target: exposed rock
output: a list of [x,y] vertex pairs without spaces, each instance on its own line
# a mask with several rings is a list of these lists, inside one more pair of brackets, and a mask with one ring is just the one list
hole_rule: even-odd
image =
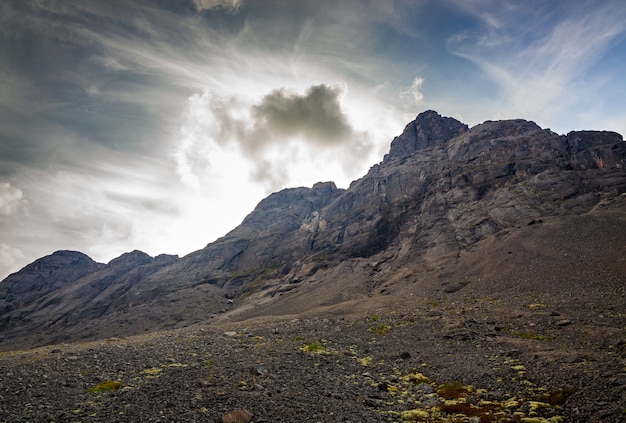
[[385,161],[395,158],[405,158],[413,154],[417,151],[431,146],[439,142],[444,142],[455,137],[468,130],[468,126],[452,118],[440,116],[437,112],[430,110],[419,114],[415,120],[407,125],[401,135],[397,137],[392,141],[389,153],[385,158]]
[[[263,199],[236,229],[202,249],[181,258],[163,255],[153,258],[139,251],[124,254],[104,266],[79,253],[60,252],[39,260],[0,283],[0,327],[3,331],[1,350],[71,340],[100,338],[189,325],[219,314],[215,319],[277,313],[293,313],[384,293],[389,296],[395,283],[402,284],[419,274],[452,266],[480,242],[521,229],[541,230],[552,218],[585,214],[618,201],[626,190],[626,144],[618,133],[595,131],[575,131],[563,136],[525,120],[488,121],[471,128],[454,119],[429,111],[419,114],[391,144],[389,154],[346,190],[339,189],[331,182],[315,184],[312,188],[288,188]],[[447,277],[438,288],[451,296],[459,295],[475,282],[470,278],[453,280]]]

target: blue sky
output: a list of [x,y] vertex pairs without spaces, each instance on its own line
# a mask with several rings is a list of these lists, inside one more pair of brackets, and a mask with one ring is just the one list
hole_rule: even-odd
[[525,118],[560,133],[581,129],[606,129],[626,134],[626,3],[620,0],[584,1],[427,0],[423,1],[121,0],[18,0],[0,2],[0,278],[41,256],[63,248],[83,251],[103,263],[129,250],[183,255],[200,248],[234,228],[268,192],[330,180],[345,188],[383,158],[392,139],[420,112],[430,108],[474,126],[486,120]]

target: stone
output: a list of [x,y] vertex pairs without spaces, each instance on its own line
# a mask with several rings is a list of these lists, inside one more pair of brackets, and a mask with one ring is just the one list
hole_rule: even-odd
[[246,410],[243,409],[239,410],[235,410],[222,416],[222,423],[248,423],[252,420],[253,414]]
[[254,366],[251,371],[255,376],[265,376],[269,373],[268,369],[264,367],[265,366],[259,364]]
[[420,382],[416,387],[416,389],[420,391],[424,394],[430,394],[434,392],[434,388],[431,385],[424,382]]

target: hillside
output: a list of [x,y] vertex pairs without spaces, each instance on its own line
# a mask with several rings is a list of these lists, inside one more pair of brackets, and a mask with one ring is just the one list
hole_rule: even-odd
[[[518,232],[530,223],[589,214],[600,205],[616,202],[626,190],[626,144],[618,133],[602,131],[576,131],[562,136],[526,120],[488,121],[473,128],[429,110],[417,116],[391,144],[389,154],[346,190],[339,189],[331,182],[319,183],[310,188],[294,188],[275,193],[260,202],[238,227],[220,239],[184,257],[162,255],[154,258],[135,250],[105,264],[96,263],[81,253],[62,251],[40,259],[0,283],[0,350],[133,334],[237,316],[294,313],[393,292],[401,281],[426,281],[460,264],[464,256],[480,243]],[[517,274],[526,268],[523,262],[511,267],[497,270]],[[463,285],[463,281],[448,281],[443,276],[441,283]],[[619,238],[606,248],[614,249],[620,245]]]
[[[127,421],[230,422],[540,422],[623,422],[626,399],[625,289],[626,259],[626,197],[602,203],[586,214],[543,219],[486,239],[460,254],[456,263],[431,272],[408,266],[388,280],[363,287],[359,277],[345,270],[336,279],[354,300],[338,304],[333,298],[340,289],[325,289],[323,281],[309,283],[293,296],[286,293],[265,306],[243,308],[236,321],[204,322],[185,328],[128,337],[111,337],[106,340],[49,346],[0,354],[0,421],[42,421],[123,422]],[[328,304],[311,309],[306,302],[322,296]]]

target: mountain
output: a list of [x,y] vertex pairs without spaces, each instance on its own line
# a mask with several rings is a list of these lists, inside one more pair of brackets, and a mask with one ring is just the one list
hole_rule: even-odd
[[[36,261],[0,282],[0,349],[123,335],[190,325],[197,322],[280,314],[294,314],[323,307],[328,309],[395,292],[406,283],[417,283],[450,293],[465,289],[473,271],[459,270],[468,263],[468,252],[485,250],[484,260],[496,254],[494,239],[510,242],[522,234],[530,236],[529,227],[551,228],[556,232],[573,224],[590,227],[600,220],[619,229],[626,189],[626,144],[619,133],[603,131],[574,131],[562,136],[526,120],[487,121],[471,128],[456,120],[429,110],[420,114],[391,143],[389,154],[347,189],[339,189],[331,182],[319,183],[310,188],[288,188],[264,198],[237,228],[204,248],[181,258],[163,255],[154,258],[135,250],[105,264],[96,263],[82,253],[61,251]],[[530,267],[518,257],[499,270],[515,279]],[[607,249],[620,252],[619,238],[609,239]],[[486,262],[472,262],[476,269],[487,268]],[[594,220],[590,222],[578,220],[582,215]]]

